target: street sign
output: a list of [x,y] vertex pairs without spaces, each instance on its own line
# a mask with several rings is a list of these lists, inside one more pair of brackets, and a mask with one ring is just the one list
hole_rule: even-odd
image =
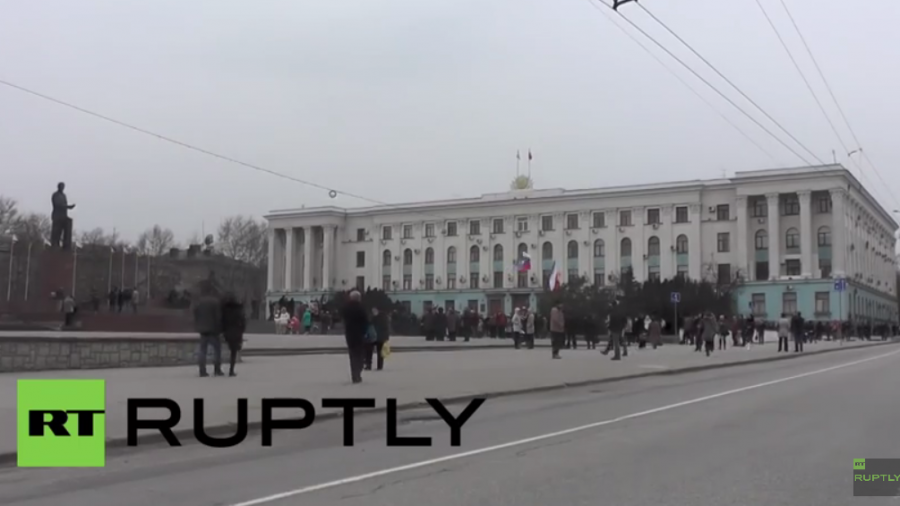
[[680,302],[680,293],[678,292],[672,292],[670,296],[670,298],[671,302],[676,304]]
[[842,278],[838,278],[834,280],[834,291],[839,292],[844,292],[846,289],[846,279]]

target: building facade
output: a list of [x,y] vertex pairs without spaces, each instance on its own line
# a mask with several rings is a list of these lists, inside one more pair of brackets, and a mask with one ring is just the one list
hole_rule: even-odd
[[[358,287],[382,288],[418,315],[429,305],[495,311],[534,303],[556,261],[567,278],[584,277],[595,284],[613,285],[622,269],[631,268],[637,280],[682,276],[707,280],[740,279],[736,302],[739,313],[751,312],[774,320],[783,312],[801,311],[807,318],[834,319],[850,317],[895,322],[898,314],[895,248],[896,223],[849,171],[839,165],[741,172],[734,178],[583,190],[517,190],[474,198],[349,209],[330,207],[276,211],[267,216],[270,229],[268,276],[268,300],[283,297],[307,301],[332,291]],[[528,254],[532,270],[521,273],[514,263]],[[845,279],[843,291],[835,288],[837,278]]]

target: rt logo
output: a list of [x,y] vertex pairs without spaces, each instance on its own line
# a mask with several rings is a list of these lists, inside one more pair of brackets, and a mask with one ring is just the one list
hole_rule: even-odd
[[17,384],[17,463],[19,467],[105,467],[105,380],[19,380]]

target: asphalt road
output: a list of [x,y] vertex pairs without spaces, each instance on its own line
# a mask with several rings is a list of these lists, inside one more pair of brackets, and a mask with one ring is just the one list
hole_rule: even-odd
[[434,436],[432,448],[386,448],[384,414],[356,418],[356,447],[341,446],[342,421],[323,422],[304,430],[276,432],[273,448],[261,448],[255,435],[234,449],[216,450],[194,444],[179,448],[152,447],[110,453],[106,469],[58,470],[0,469],[0,504],[94,506],[223,505],[322,506],[521,505],[545,506],[549,504],[653,506],[801,505],[898,504],[893,498],[852,499],[852,458],[900,458],[900,440],[896,436],[900,413],[900,349],[890,346],[821,355],[802,359],[673,376],[664,376],[540,394],[488,400],[462,429],[462,447],[449,447],[449,429],[428,410],[401,413],[400,436]]

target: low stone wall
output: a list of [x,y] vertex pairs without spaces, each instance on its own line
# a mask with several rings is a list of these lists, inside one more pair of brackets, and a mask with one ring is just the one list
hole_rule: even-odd
[[[0,372],[53,370],[54,369],[85,369],[172,366],[197,364],[199,338],[104,338],[100,339],[80,338],[34,338],[28,337],[16,338],[0,337]],[[228,353],[227,347],[223,346],[223,360],[227,360]]]

